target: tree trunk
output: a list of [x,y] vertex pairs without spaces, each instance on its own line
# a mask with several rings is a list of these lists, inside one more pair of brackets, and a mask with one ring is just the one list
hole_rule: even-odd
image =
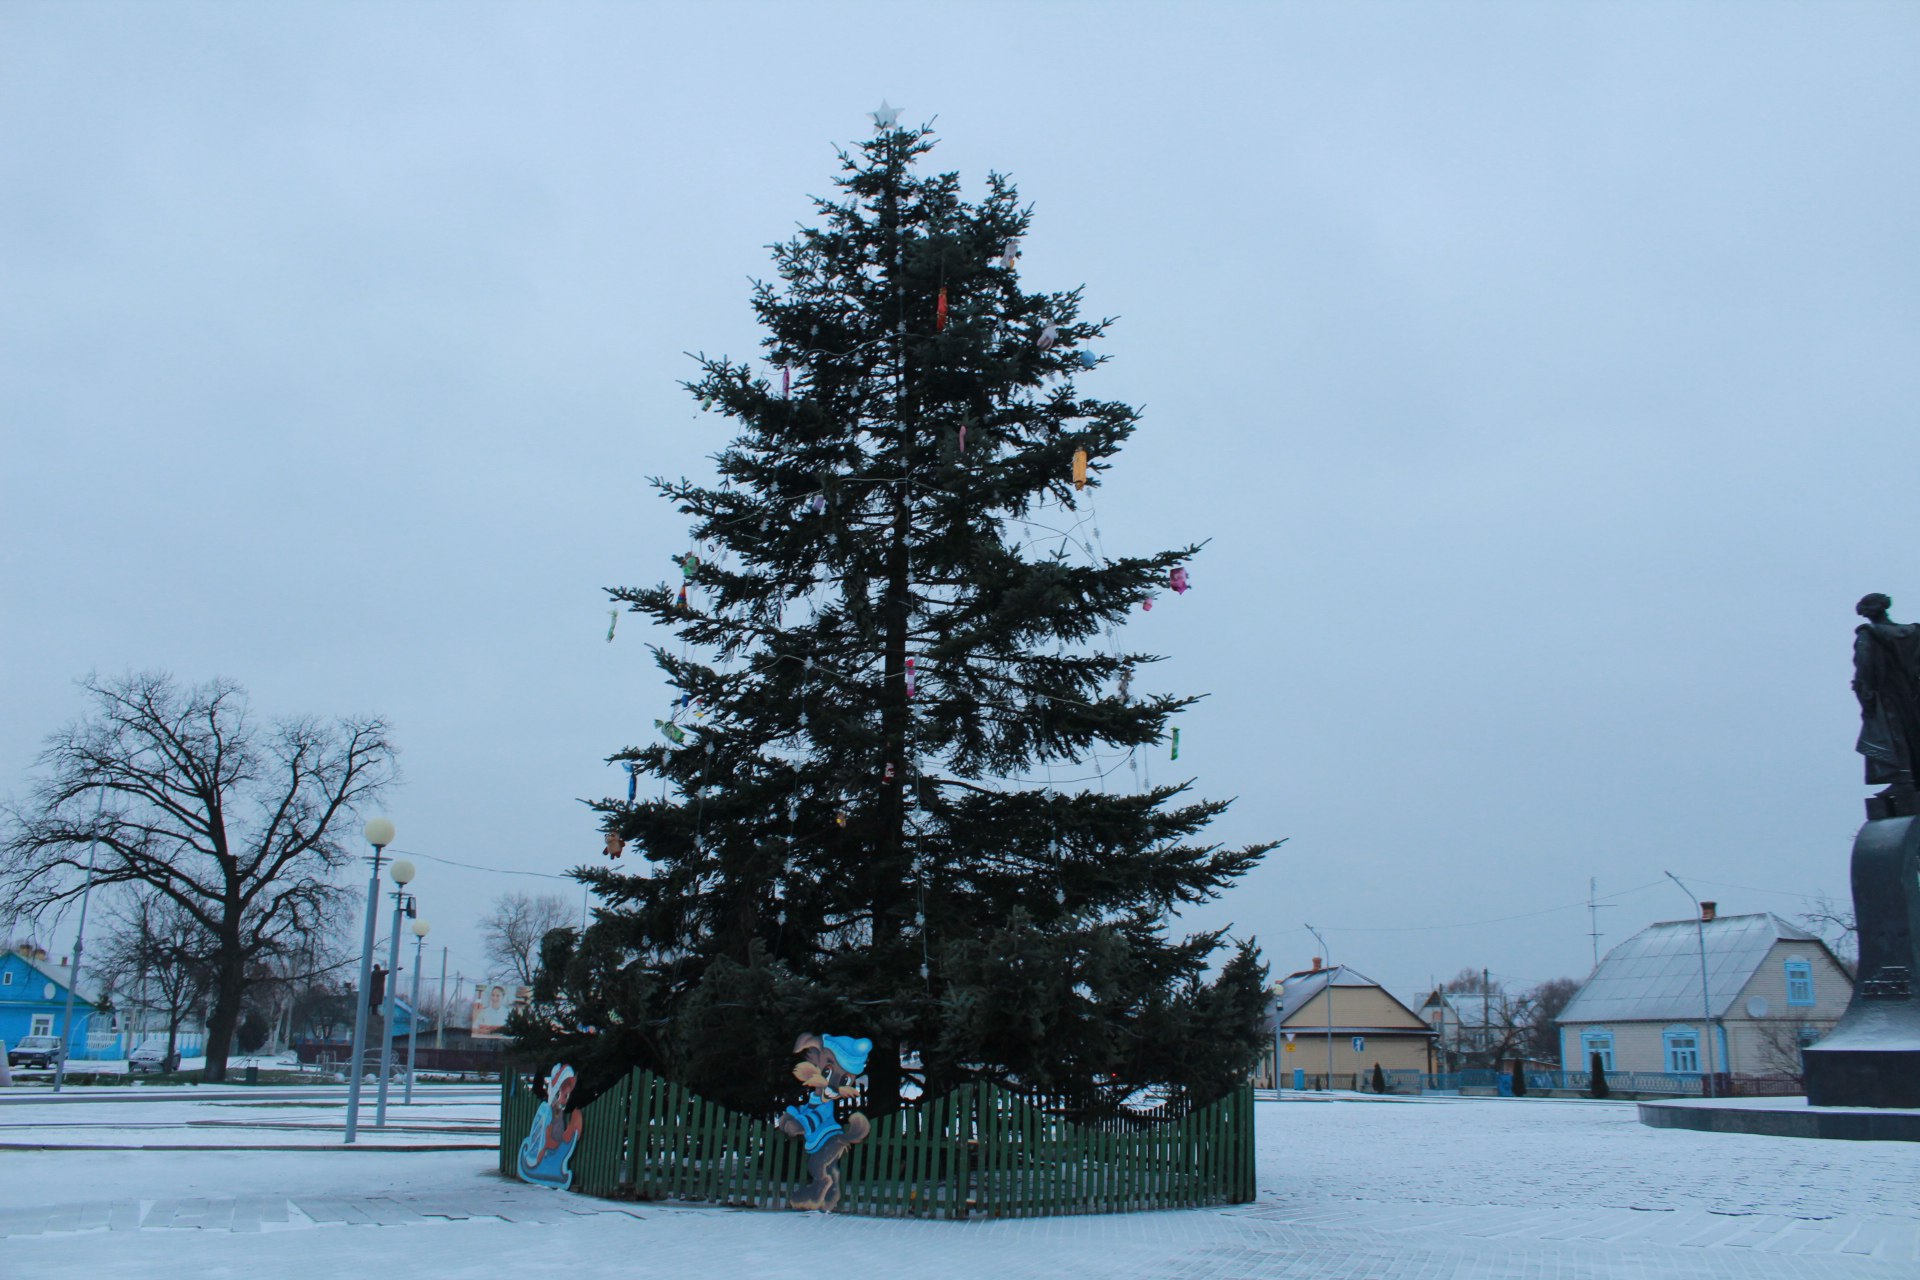
[[207,1028],[206,1063],[203,1079],[208,1082],[225,1081],[226,1067],[239,1017],[245,988],[245,961],[237,936],[223,939],[216,972],[214,1001]]

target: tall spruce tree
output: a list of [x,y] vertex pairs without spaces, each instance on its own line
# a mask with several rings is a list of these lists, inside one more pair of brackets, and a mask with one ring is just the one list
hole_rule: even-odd
[[[732,359],[701,357],[690,395],[731,424],[716,486],[653,481],[691,522],[691,542],[670,582],[610,594],[678,637],[653,653],[680,696],[653,739],[611,758],[662,784],[594,805],[631,857],[580,871],[603,902],[585,936],[550,935],[533,1016],[517,1023],[524,1051],[575,1061],[588,1088],[634,1065],[650,1065],[734,1105],[765,1109],[790,1094],[791,1038],[809,1029],[872,1037],[869,1110],[897,1106],[904,1055],[930,1093],[983,1075],[1102,1101],[1146,1082],[1212,1096],[1243,1077],[1259,1049],[1265,970],[1251,944],[1238,943],[1209,980],[1225,931],[1170,937],[1169,911],[1216,897],[1274,845],[1226,849],[1199,838],[1226,803],[1189,799],[1187,784],[1121,788],[1112,776],[1136,752],[1168,750],[1171,717],[1194,700],[1133,688],[1150,655],[1117,649],[1114,631],[1200,549],[1108,559],[1087,536],[1087,493],[1136,426],[1135,410],[1079,391],[1108,322],[1082,319],[1080,293],[1024,293],[1016,259],[1031,213],[997,174],[980,204],[963,201],[957,175],[918,173],[931,134],[876,118],[877,136],[842,159],[838,198],[816,201],[819,222],[773,250],[780,280],[753,290],[771,376]],[[1073,763],[1071,783],[1035,776]]]

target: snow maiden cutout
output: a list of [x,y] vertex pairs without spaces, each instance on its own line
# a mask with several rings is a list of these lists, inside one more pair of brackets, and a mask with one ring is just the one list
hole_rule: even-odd
[[841,1180],[837,1162],[847,1148],[865,1139],[871,1130],[867,1117],[857,1111],[842,1124],[834,1118],[832,1099],[854,1095],[857,1077],[864,1074],[872,1043],[869,1039],[807,1033],[799,1037],[793,1051],[805,1059],[794,1066],[793,1075],[813,1093],[808,1102],[787,1108],[775,1125],[783,1134],[804,1139],[810,1184],[789,1199],[790,1208],[832,1211],[841,1197]]
[[568,1106],[575,1084],[575,1073],[569,1065],[556,1064],[548,1077],[544,1099],[535,1114],[529,1133],[521,1145],[517,1165],[518,1177],[524,1181],[557,1190],[569,1190],[572,1176],[570,1163],[582,1133],[582,1115]]

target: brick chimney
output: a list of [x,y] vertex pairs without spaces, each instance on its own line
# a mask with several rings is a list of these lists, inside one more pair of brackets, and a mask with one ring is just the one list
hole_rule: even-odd
[[1702,922],[1713,922],[1717,917],[1717,902],[1710,900],[1700,902]]
[[1319,972],[1323,966],[1322,958],[1318,956],[1312,957],[1311,972]]

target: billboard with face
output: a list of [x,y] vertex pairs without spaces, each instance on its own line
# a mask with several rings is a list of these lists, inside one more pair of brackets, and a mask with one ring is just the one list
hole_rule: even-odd
[[506,1020],[514,1008],[525,1004],[530,999],[530,989],[524,986],[488,983],[477,987],[472,1007],[471,1034],[477,1038],[504,1038]]

